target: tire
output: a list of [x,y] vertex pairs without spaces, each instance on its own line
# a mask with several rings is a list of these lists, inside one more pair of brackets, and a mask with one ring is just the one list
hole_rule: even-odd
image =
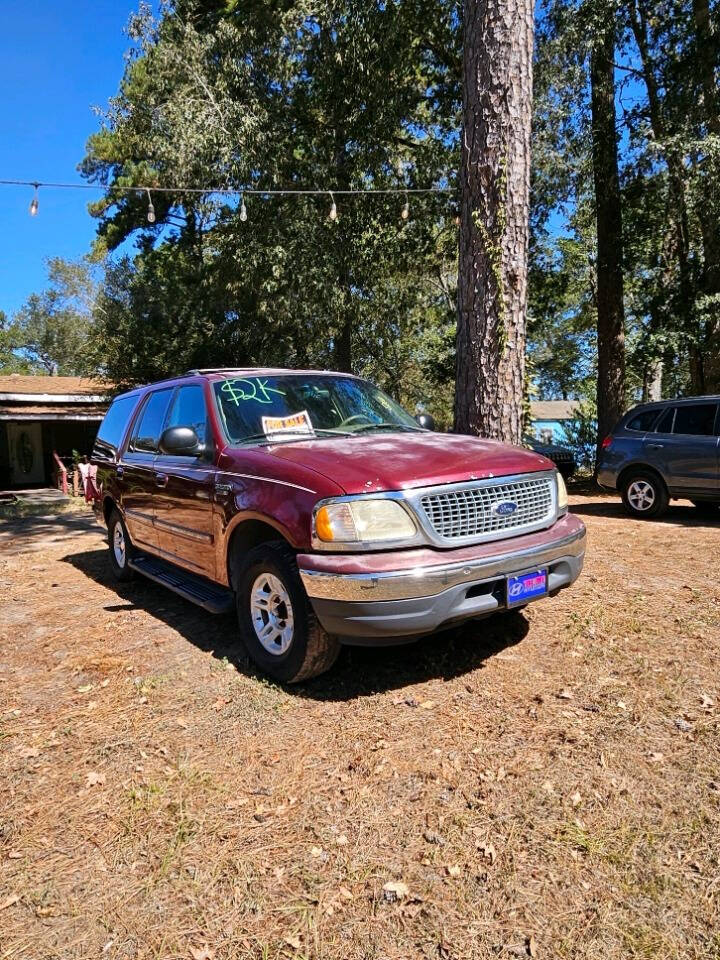
[[696,508],[700,515],[712,518],[720,516],[720,501],[697,501],[693,500],[692,502]]
[[624,480],[622,488],[622,501],[627,512],[631,515],[638,518],[647,519],[659,517],[666,511],[669,501],[668,491],[659,476],[650,471],[637,470],[628,475]]
[[124,522],[118,510],[113,508],[108,523],[108,540],[111,570],[115,579],[120,582],[125,582],[134,578],[134,571],[128,566],[128,562],[133,556],[135,552],[131,542]]
[[340,652],[340,644],[336,637],[329,635],[320,625],[310,605],[298,572],[295,555],[283,541],[274,541],[256,546],[233,565],[233,579],[241,637],[252,660],[262,671],[281,683],[295,684],[323,673],[332,667]]

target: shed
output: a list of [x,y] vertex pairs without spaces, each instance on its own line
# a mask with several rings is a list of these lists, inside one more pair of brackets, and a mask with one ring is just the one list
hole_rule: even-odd
[[530,414],[531,432],[536,439],[546,444],[568,442],[565,429],[566,424],[577,416],[578,400],[551,400],[549,401],[533,401],[530,405]]
[[98,427],[108,406],[111,387],[99,380],[75,377],[10,374],[0,376],[0,490],[49,485],[57,466],[55,455],[69,465],[75,451],[81,455],[90,453]]

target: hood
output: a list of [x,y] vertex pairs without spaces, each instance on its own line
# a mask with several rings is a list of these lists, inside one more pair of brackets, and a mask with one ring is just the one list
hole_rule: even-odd
[[348,494],[393,491],[426,486],[485,479],[529,472],[554,469],[554,465],[544,457],[525,449],[478,438],[451,434],[389,432],[380,434],[272,445],[262,448],[271,457],[290,462],[313,470],[338,484]]

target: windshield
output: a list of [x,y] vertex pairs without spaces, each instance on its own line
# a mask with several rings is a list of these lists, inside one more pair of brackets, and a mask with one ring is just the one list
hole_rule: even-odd
[[325,374],[232,377],[213,383],[216,401],[228,437],[232,443],[253,442],[277,442],[310,438],[321,438],[390,430],[417,431],[421,429],[410,415],[380,390],[370,383],[352,378]]

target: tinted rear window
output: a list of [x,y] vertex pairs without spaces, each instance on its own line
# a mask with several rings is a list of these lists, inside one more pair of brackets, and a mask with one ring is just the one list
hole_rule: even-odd
[[673,430],[673,434],[679,434],[701,436],[713,436],[717,407],[717,405],[713,403],[681,405],[677,407]]
[[657,432],[665,433],[669,433],[672,431],[672,427],[675,411],[675,407],[671,407],[666,410],[657,426]]
[[128,422],[137,402],[137,396],[120,397],[113,401],[100,426],[96,439],[94,451],[94,456],[105,457],[112,457],[116,452],[121,442]]
[[651,430],[659,415],[659,411],[655,409],[642,412],[631,418],[627,424],[626,429],[636,431],[646,432]]

